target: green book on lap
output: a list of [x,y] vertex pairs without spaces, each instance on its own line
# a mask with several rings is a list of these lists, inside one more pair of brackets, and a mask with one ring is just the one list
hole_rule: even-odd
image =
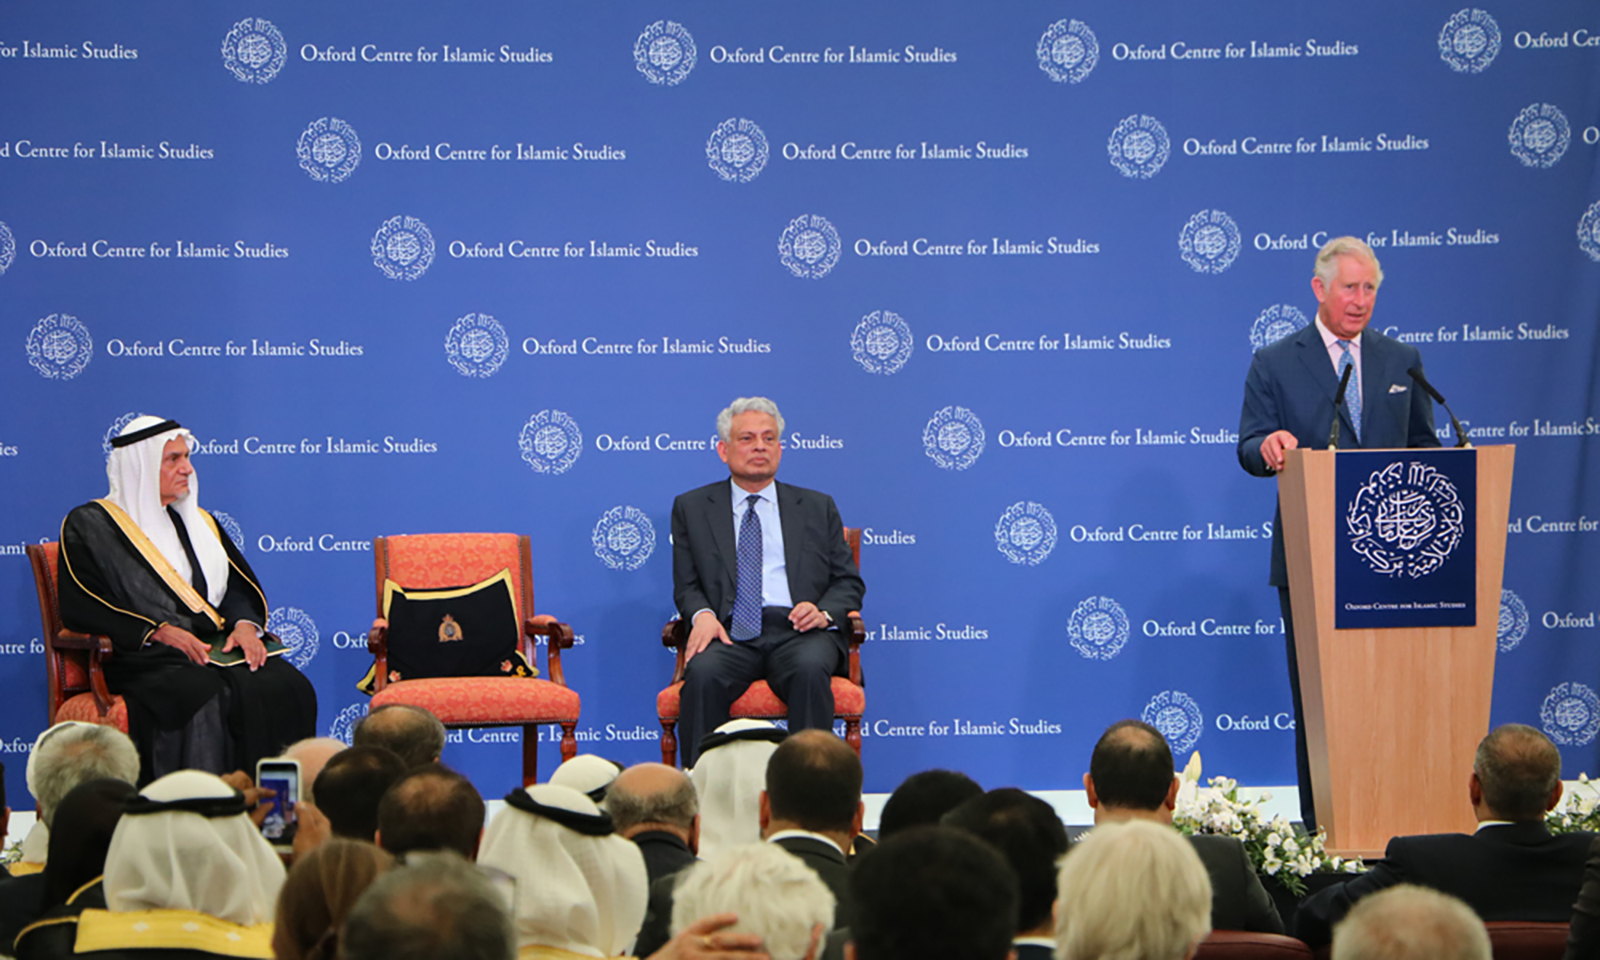
[[[212,665],[227,667],[246,663],[244,649],[236,647],[228,652],[223,651],[228,639],[226,635],[219,635],[210,645],[208,660]],[[261,638],[269,657],[286,653],[287,647],[274,636],[267,634]]]

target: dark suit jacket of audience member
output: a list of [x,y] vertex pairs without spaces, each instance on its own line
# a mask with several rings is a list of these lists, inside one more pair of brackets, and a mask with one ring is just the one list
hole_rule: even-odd
[[77,929],[76,919],[84,909],[107,909],[102,883],[98,880],[78,891],[64,904],[48,910],[26,929],[13,953],[12,941],[7,941],[0,950],[21,960],[38,960],[73,956]]
[[640,849],[643,855],[649,880],[652,884],[664,877],[670,877],[696,861],[695,855],[678,835],[668,831],[644,831],[630,838]]
[[[848,926],[851,918],[848,888],[849,866],[843,854],[830,844],[805,837],[787,837],[774,842],[799,858],[815,871],[835,897],[836,902],[834,928]],[[669,940],[673,903],[673,888],[676,876],[668,876],[651,884],[647,914],[634,951],[635,956],[646,957],[658,950]]]
[[1213,890],[1212,915],[1212,929],[1283,934],[1283,921],[1249,859],[1242,842],[1230,837],[1202,835],[1189,838],[1210,877]]
[[44,909],[45,875],[41,872],[0,879],[0,953],[9,954],[13,942],[22,929],[39,918]]
[[1600,956],[1600,836],[1597,836],[1590,847],[1581,885],[1573,910],[1565,960],[1586,960]]
[[1585,861],[1596,835],[1587,832],[1552,836],[1542,822],[1520,822],[1482,827],[1476,834],[1447,834],[1398,837],[1390,841],[1383,860],[1370,871],[1315,894],[1302,903],[1295,916],[1295,935],[1315,948],[1331,941],[1331,929],[1362,896],[1402,883],[1420,884],[1462,899],[1485,921],[1512,920],[1553,922],[1568,921],[1584,877]]

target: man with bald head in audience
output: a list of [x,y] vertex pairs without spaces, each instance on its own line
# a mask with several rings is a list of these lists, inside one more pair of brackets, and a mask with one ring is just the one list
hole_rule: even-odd
[[436,762],[415,769],[394,783],[381,800],[377,812],[377,845],[398,857],[415,850],[451,850],[470,860],[476,859],[483,832],[486,809],[481,797],[467,778]]
[[674,768],[660,763],[642,763],[623,770],[610,784],[602,807],[608,812],[619,835],[634,842],[643,853],[650,882],[672,875],[696,861],[699,827],[698,797],[689,776]]
[[441,720],[424,708],[398,704],[389,704],[373,710],[359,722],[353,732],[352,745],[381,747],[399,755],[409,769],[440,761],[446,740],[446,732]]
[[[1140,819],[1171,826],[1179,787],[1170,748],[1160,731],[1145,722],[1130,719],[1111,725],[1096,744],[1084,782],[1089,803],[1095,809],[1095,824]],[[1241,842],[1229,837],[1198,835],[1189,838],[1212,880],[1212,929],[1283,933],[1283,922],[1254,869]]]
[[1389,842],[1384,858],[1372,870],[1306,898],[1295,915],[1295,935],[1315,948],[1329,942],[1331,929],[1362,897],[1403,882],[1428,887],[1461,899],[1485,921],[1505,920],[1567,922],[1581,885],[1586,855],[1596,835],[1585,831],[1552,836],[1543,818],[1562,798],[1561,757],[1555,745],[1539,730],[1520,724],[1505,724],[1490,732],[1479,744],[1468,786],[1468,796],[1479,824],[1474,833],[1396,837]]

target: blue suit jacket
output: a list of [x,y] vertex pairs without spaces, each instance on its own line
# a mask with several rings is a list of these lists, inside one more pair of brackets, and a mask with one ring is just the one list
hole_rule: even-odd
[[[1315,323],[1257,351],[1246,379],[1237,450],[1240,463],[1252,476],[1272,476],[1259,453],[1262,440],[1277,429],[1287,430],[1297,438],[1300,448],[1325,449],[1331,428],[1339,379]],[[1406,371],[1422,365],[1418,350],[1368,328],[1361,335],[1362,428],[1358,442],[1346,406],[1340,406],[1340,448],[1437,447],[1431,398],[1416,386]],[[1270,583],[1285,588],[1288,583],[1279,512],[1274,521]]]

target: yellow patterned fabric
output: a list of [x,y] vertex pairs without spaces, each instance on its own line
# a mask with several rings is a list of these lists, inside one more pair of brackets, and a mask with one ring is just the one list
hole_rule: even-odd
[[244,927],[201,913],[183,910],[156,910],[113,913],[105,910],[85,910],[80,916],[74,950],[79,953],[102,950],[159,949],[189,949],[222,956],[270,960],[273,956],[271,944],[273,926],[270,922]]

